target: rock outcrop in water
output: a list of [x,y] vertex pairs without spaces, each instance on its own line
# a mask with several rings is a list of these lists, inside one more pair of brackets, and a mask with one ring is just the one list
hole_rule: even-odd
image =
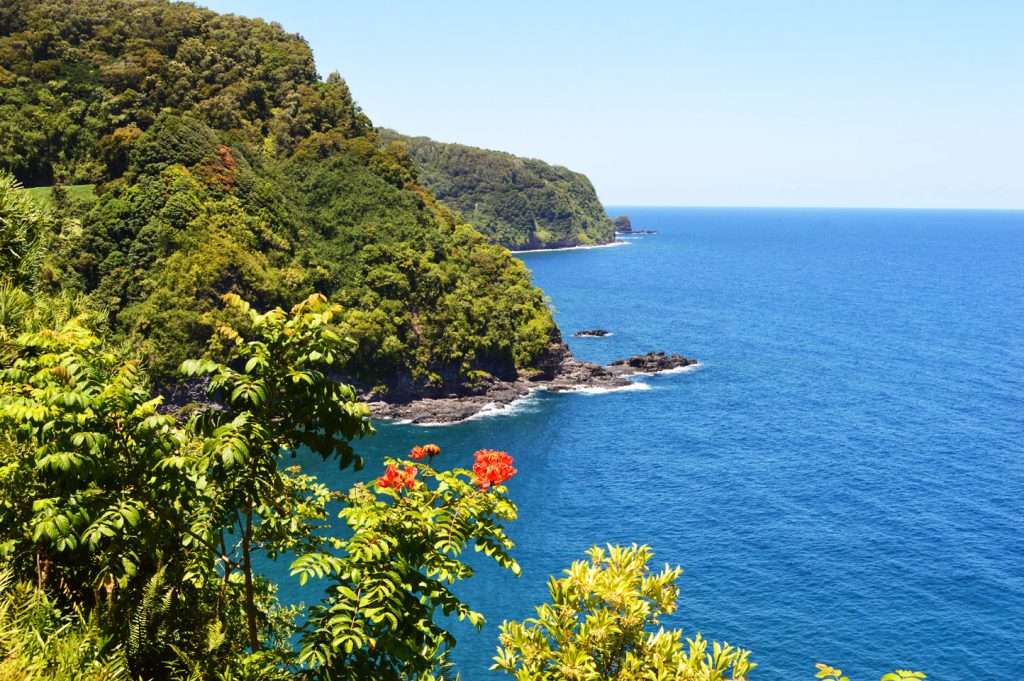
[[407,390],[382,392],[366,392],[361,397],[368,403],[375,418],[400,420],[421,424],[456,423],[483,412],[500,410],[538,390],[561,392],[590,389],[615,389],[629,386],[632,382],[625,377],[634,374],[651,374],[696,364],[696,360],[689,359],[676,354],[668,355],[663,352],[654,352],[619,360],[607,366],[582,361],[574,357],[566,344],[559,340],[552,345],[538,372],[521,372],[509,381],[491,376],[459,391],[443,395],[421,391]]
[[642,355],[636,355],[627,359],[616,360],[607,367],[614,374],[618,376],[641,373],[656,373],[685,367],[696,364],[696,360],[690,359],[674,353],[670,355],[663,352],[652,352]]
[[627,215],[621,215],[613,220],[616,235],[638,235],[657,234],[657,230],[639,230],[633,229],[630,219]]

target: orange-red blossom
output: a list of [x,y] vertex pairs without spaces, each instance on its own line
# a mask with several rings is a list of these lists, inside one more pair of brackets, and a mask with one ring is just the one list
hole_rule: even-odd
[[426,445],[413,447],[410,453],[410,457],[414,460],[419,461],[428,456],[431,460],[435,456],[439,455],[441,451],[440,447],[434,444],[428,444]]
[[384,475],[376,480],[376,486],[382,488],[393,488],[399,492],[405,487],[412,488],[415,484],[415,478],[418,470],[412,466],[408,466],[402,471],[396,464],[389,464]]
[[508,453],[494,450],[480,450],[474,453],[475,462],[473,466],[474,482],[483,490],[487,490],[493,485],[498,485],[504,482],[517,473],[516,468],[512,467],[513,459]]

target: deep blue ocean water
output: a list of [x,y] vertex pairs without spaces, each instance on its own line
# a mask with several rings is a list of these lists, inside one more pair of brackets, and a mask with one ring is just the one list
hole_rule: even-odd
[[[360,445],[370,474],[379,474],[376,459],[430,440],[443,446],[447,463],[467,466],[478,447],[506,449],[515,456],[520,474],[508,484],[522,514],[510,529],[524,574],[517,579],[476,559],[481,571],[458,592],[489,618],[483,633],[461,627],[455,658],[465,681],[504,677],[488,670],[502,617],[523,618],[547,598],[546,577],[567,567],[592,544],[643,542],[655,548],[657,562],[683,565],[681,608],[666,624],[747,647],[759,665],[754,680],[813,679],[819,660],[842,668],[855,681],[870,681],[897,667],[919,669],[936,681],[1011,678],[1024,676],[1024,212],[614,208],[609,213],[629,212],[635,227],[660,230],[617,247],[521,255],[557,310],[564,334],[586,328],[607,328],[613,336],[568,340],[579,358],[601,362],[650,350],[677,352],[700,360],[697,370],[642,379],[645,389],[599,394],[538,394],[511,412],[445,427],[386,426]],[[310,459],[305,463],[333,485],[346,486],[352,478]],[[316,600],[316,590],[287,587],[285,600]]]

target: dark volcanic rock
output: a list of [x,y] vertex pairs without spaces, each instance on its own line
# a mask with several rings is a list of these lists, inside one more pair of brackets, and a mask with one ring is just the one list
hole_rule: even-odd
[[182,378],[177,381],[159,386],[158,390],[164,399],[157,409],[162,413],[169,414],[186,414],[192,411],[209,407],[220,408],[220,405],[213,404],[208,394],[210,380],[208,376],[200,376],[196,377]]
[[514,380],[504,380],[492,377],[474,386],[439,396],[434,392],[410,398],[408,391],[398,400],[393,394],[366,393],[361,396],[368,404],[375,418],[407,420],[413,423],[455,423],[484,411],[499,410],[539,389],[560,392],[589,388],[619,388],[629,385],[630,381],[614,374],[605,367],[576,359],[565,344],[559,340],[553,343],[538,369],[532,372],[522,372]]
[[668,355],[663,352],[652,352],[642,355],[636,355],[627,359],[616,360],[609,365],[608,369],[616,375],[621,376],[640,373],[655,373],[684,367],[696,364],[696,360],[686,358],[677,354]]
[[431,424],[459,422],[488,409],[498,409],[508,405],[520,397],[524,397],[530,392],[524,388],[520,393],[516,384],[508,384],[508,389],[491,396],[454,396],[446,398],[425,398],[403,403],[392,403],[381,401],[372,401],[367,403],[374,418],[394,419],[417,423]]
[[597,388],[613,389],[628,386],[631,382],[614,374],[605,367],[588,362],[581,361],[570,355],[568,359],[563,362],[560,373],[552,379],[543,383],[538,386],[553,392],[562,392],[580,389]]
[[602,337],[610,335],[610,331],[602,329],[593,329],[591,330],[582,330],[578,331],[573,334],[576,337]]
[[360,397],[368,403],[375,418],[408,420],[413,423],[452,423],[461,421],[482,412],[501,410],[536,390],[559,392],[596,388],[607,389],[622,388],[633,383],[625,376],[643,373],[648,374],[693,365],[696,361],[675,354],[650,353],[616,361],[607,367],[579,360],[573,356],[564,342],[556,338],[536,371],[520,373],[517,377],[488,378],[472,386],[442,389],[436,387],[417,391],[408,385],[401,386],[401,390],[385,393],[365,393]]

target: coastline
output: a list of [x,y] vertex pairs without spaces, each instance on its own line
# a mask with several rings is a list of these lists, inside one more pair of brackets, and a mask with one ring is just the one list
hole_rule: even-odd
[[448,425],[493,415],[506,415],[514,412],[516,407],[540,391],[600,394],[617,391],[651,389],[646,383],[629,379],[635,376],[650,376],[661,373],[677,373],[700,366],[696,360],[660,352],[653,352],[616,361],[604,366],[577,360],[563,343],[559,345],[557,364],[545,375],[529,375],[522,372],[513,380],[492,379],[469,390],[440,395],[415,395],[406,400],[389,402],[384,395],[371,393],[360,396],[369,406],[373,418],[417,425]]
[[601,248],[605,248],[629,245],[629,242],[620,239],[616,239],[608,243],[560,247],[518,250],[509,249],[513,255],[524,253],[537,253],[558,252],[580,250],[588,250]]

